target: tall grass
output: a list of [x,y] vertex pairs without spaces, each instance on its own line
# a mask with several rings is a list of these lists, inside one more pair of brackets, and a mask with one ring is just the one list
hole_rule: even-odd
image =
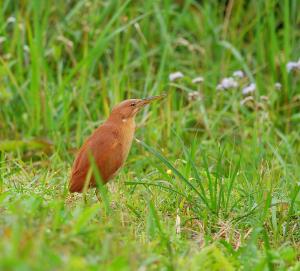
[[[216,270],[222,269],[267,270],[298,270],[299,266],[300,154],[299,71],[287,72],[286,63],[299,60],[299,41],[300,5],[298,0],[220,1],[149,1],[86,1],[18,1],[2,0],[0,12],[0,197],[1,268],[5,270],[99,269],[108,270],[154,270],[161,269],[196,270],[201,266]],[[88,191],[83,197],[68,195],[67,184],[73,154],[90,132],[107,118],[112,107],[123,99],[156,95],[163,92],[168,95],[164,102],[151,105],[138,115],[136,137],[128,161],[118,177],[108,185],[108,191],[101,186],[102,201],[98,202],[93,192]],[[234,70],[243,70],[246,77],[240,80],[238,89],[218,92],[216,88],[222,78],[231,76]],[[258,86],[251,100],[245,101],[240,89],[252,82]],[[184,78],[169,82],[169,74],[176,71],[183,72]],[[200,84],[191,83],[196,76],[204,76],[204,82]],[[282,84],[282,90],[275,90],[276,81]],[[178,217],[181,222],[179,231],[176,223]]]

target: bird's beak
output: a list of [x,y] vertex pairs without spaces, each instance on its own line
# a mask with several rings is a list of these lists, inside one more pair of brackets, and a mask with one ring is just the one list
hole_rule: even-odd
[[166,94],[161,94],[163,95],[154,96],[142,99],[140,103],[139,104],[140,106],[144,106],[154,101],[160,100],[166,97]]

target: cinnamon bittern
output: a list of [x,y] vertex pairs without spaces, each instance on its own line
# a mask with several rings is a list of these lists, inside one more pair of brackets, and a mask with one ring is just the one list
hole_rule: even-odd
[[162,99],[166,95],[160,95],[142,99],[132,99],[126,100],[114,107],[109,117],[104,124],[97,128],[81,147],[73,164],[69,186],[70,192],[82,192],[85,187],[96,187],[96,179],[94,174],[89,173],[91,169],[91,157],[93,159],[101,177],[101,181],[105,184],[116,175],[118,171],[123,165],[129,153],[134,135],[135,129],[135,116],[143,107],[153,101]]

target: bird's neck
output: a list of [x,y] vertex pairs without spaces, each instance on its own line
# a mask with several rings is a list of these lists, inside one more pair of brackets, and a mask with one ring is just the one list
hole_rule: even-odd
[[112,116],[111,114],[107,121],[111,123],[113,123],[117,125],[121,128],[125,128],[126,130],[127,126],[129,129],[134,129],[135,127],[135,117],[125,118],[120,115],[117,115],[113,114]]
[[120,145],[124,146],[123,152],[124,152],[122,156],[127,157],[129,151],[133,140],[136,126],[135,123],[135,118],[131,118],[125,119],[119,118],[115,119],[113,118],[109,118],[106,124],[106,125],[113,126],[118,131],[119,139],[122,144]]
[[136,126],[135,123],[135,119],[133,118],[130,118],[126,119],[122,119],[122,123],[121,128],[122,129],[124,133],[128,133],[128,135],[133,137],[135,130]]

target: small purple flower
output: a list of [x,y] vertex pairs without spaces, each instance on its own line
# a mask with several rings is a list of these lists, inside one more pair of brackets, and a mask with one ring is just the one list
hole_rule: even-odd
[[256,88],[256,84],[255,83],[251,83],[251,84],[247,86],[242,89],[242,94],[246,96],[247,95],[251,94],[251,93],[255,92]]
[[0,36],[0,44],[6,41],[6,37],[2,36]]
[[280,91],[282,87],[282,84],[280,82],[276,82],[275,85],[275,89]]
[[231,77],[227,77],[229,78],[223,78],[220,84],[217,85],[217,90],[225,90],[233,88],[237,88],[238,86],[237,80],[236,82],[235,79]]
[[169,75],[169,81],[174,81],[176,80],[184,77],[183,73],[182,73],[178,71],[170,74]]
[[196,84],[197,83],[202,83],[204,80],[204,78],[200,76],[195,78],[192,80],[192,83]]
[[237,78],[243,78],[244,76],[244,72],[240,70],[235,71],[233,72],[233,76]]
[[299,58],[298,62],[294,62],[292,61],[288,62],[286,66],[288,73],[294,70],[300,70],[300,60]]
[[28,45],[26,44],[24,45],[23,46],[23,50],[28,53],[30,52],[30,49]]
[[7,20],[7,24],[11,23],[15,23],[16,22],[16,18],[14,16],[10,16]]

